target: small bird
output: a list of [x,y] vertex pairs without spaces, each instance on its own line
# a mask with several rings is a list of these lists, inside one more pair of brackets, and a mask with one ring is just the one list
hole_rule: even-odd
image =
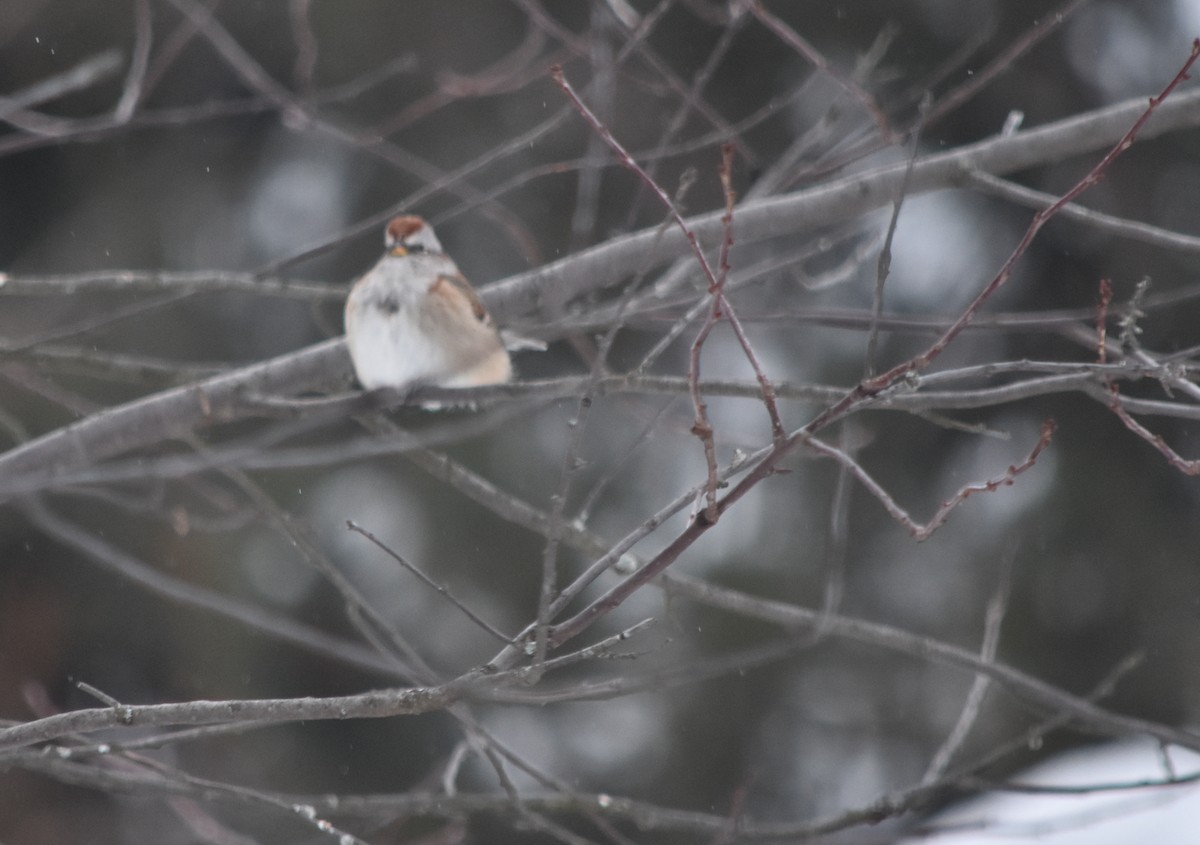
[[431,226],[420,216],[406,215],[391,219],[385,231],[386,254],[354,284],[345,306],[346,339],[357,377],[363,388],[407,388],[420,386],[465,387],[504,383],[512,377],[511,361],[506,347],[479,297],[441,245]]

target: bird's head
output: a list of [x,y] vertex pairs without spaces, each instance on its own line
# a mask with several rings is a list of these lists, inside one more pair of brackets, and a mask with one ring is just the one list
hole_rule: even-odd
[[422,217],[414,215],[403,215],[393,218],[387,225],[385,236],[385,243],[389,254],[395,256],[404,256],[416,253],[442,253],[442,247],[432,228]]

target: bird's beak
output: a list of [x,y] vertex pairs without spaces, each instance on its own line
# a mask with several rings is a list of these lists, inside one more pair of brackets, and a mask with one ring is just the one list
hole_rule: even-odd
[[395,257],[403,257],[408,255],[408,249],[400,243],[390,248],[388,254]]

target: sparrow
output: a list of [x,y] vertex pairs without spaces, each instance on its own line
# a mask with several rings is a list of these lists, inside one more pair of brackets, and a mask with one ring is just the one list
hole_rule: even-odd
[[391,219],[385,230],[386,252],[376,265],[354,283],[345,306],[346,340],[358,380],[365,389],[427,386],[466,387],[505,383],[513,377],[510,356],[499,333],[479,297],[441,245],[431,226],[420,216],[406,215]]

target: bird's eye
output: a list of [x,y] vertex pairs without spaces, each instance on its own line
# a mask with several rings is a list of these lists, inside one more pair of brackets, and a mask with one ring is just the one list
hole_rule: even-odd
[[422,253],[426,252],[426,248],[424,244],[418,243],[410,243],[405,245],[409,253]]

